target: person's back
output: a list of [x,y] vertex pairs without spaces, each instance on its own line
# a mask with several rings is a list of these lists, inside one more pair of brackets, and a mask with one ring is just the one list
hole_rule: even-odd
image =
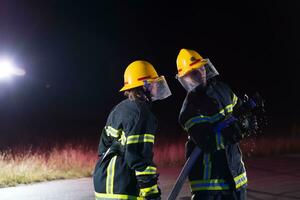
[[[153,163],[152,148],[154,141],[157,125],[156,119],[150,111],[146,102],[138,101],[137,100],[133,101],[126,99],[120,103],[113,109],[108,118],[105,128],[103,129],[99,147],[99,155],[101,155],[101,162],[99,162],[99,168],[95,171],[94,178],[95,188],[99,198],[100,194],[106,197],[109,196],[105,193],[128,195],[128,198],[137,197],[139,196],[139,187],[137,187],[137,180],[136,176],[138,173],[152,175],[153,183],[157,181],[156,176],[157,174],[155,164]],[[118,197],[115,195],[109,195],[112,197]],[[158,187],[156,193],[159,193]]]
[[[114,200],[121,199],[151,199],[156,200],[160,199],[160,190],[157,184],[158,175],[153,160],[153,147],[157,125],[157,121],[150,109],[150,104],[153,99],[163,99],[171,94],[164,79],[158,76],[154,68],[150,63],[143,61],[135,61],[126,68],[124,86],[121,90],[128,97],[113,108],[108,117],[107,122],[102,132],[99,147],[99,159],[96,165],[93,177],[96,199],[110,199]],[[163,93],[157,93],[158,89],[155,85],[165,85],[158,90],[167,90]]]

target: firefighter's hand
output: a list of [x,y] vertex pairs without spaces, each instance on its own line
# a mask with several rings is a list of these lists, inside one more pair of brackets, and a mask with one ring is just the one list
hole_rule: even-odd
[[147,200],[159,200],[161,195],[161,191],[157,183],[159,174],[154,174],[156,175],[141,175],[136,177],[137,179],[140,190],[140,196],[145,198]]
[[228,142],[233,143],[239,142],[244,136],[239,124],[235,122],[236,123],[233,123],[229,126],[223,129],[221,132],[223,136]]
[[149,194],[143,195],[146,200],[161,200],[161,191],[159,187],[157,185],[157,191],[149,191]]
[[186,145],[187,150],[191,151],[189,152],[190,154],[196,145],[202,150],[202,151],[207,153],[214,152],[216,149],[216,145],[214,135],[215,134],[211,131],[207,131],[200,135],[201,134],[196,134],[199,132],[192,132],[190,135],[190,139],[191,141],[187,144]]

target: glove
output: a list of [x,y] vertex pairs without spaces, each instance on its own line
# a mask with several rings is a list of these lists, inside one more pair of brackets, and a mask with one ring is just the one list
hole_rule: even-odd
[[[157,184],[159,174],[154,174],[156,175],[145,175],[137,176],[137,179],[138,185],[140,189],[140,196],[144,197],[147,200],[160,200],[161,198],[161,191]],[[151,187],[153,187],[152,191],[147,189],[146,191],[145,188],[150,188],[152,189]],[[155,186],[157,187],[154,187]],[[154,191],[156,192],[153,192]]]
[[151,194],[147,195],[146,196],[142,195],[146,200],[161,200],[161,191],[159,187],[157,185],[158,193]]
[[[144,198],[147,200],[161,200],[161,195],[159,194],[155,195],[151,195]],[[160,192],[160,189],[159,190]]]
[[244,136],[242,129],[241,131],[240,125],[236,122],[233,123],[229,126],[223,129],[221,132],[223,136],[228,142],[233,144],[238,142],[245,137]]
[[[215,139],[215,134],[212,130],[211,128],[207,127],[204,128],[199,126],[197,128],[190,131],[189,138],[191,141],[190,143],[194,143],[196,145],[191,144],[186,144],[189,145],[190,152],[194,149],[193,146],[197,145],[203,152],[208,153],[213,152],[217,149]],[[187,145],[186,147],[188,147]]]

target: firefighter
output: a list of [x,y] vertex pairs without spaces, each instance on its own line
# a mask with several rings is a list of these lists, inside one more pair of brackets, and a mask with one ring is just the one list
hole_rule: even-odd
[[188,134],[188,140],[186,144],[186,157],[188,158],[195,146],[201,147],[202,152],[189,174],[189,178],[192,195],[192,200],[224,200],[222,199],[242,200],[246,199],[246,192],[247,178],[244,164],[242,160],[242,154],[238,142],[242,137],[242,131],[237,121],[233,117],[241,102],[228,85],[218,79],[219,74],[209,59],[203,59],[200,54],[193,50],[181,49],[177,58],[177,66],[178,74],[175,76],[187,92],[186,96],[179,115],[179,122],[184,129]]
[[163,99],[171,95],[167,82],[163,76],[159,76],[150,62],[138,60],[130,64],[126,69],[124,75],[124,87],[119,91],[124,93],[127,98],[115,106],[110,113],[105,126],[102,131],[99,147],[99,159],[95,167],[93,178],[96,200],[104,199],[117,200],[121,199],[156,200],[160,199],[160,189],[157,183],[158,175],[156,167],[153,161],[153,146],[157,129],[157,120],[151,111],[151,102]]

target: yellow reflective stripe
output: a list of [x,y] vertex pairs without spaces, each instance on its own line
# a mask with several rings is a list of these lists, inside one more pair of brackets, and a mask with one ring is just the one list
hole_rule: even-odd
[[157,184],[155,185],[151,186],[153,187],[144,188],[140,189],[140,196],[145,197],[152,194],[156,194],[159,193],[158,187]]
[[203,159],[204,170],[203,173],[203,179],[206,180],[210,179],[211,175],[211,167],[210,154],[208,153],[209,154],[204,154]]
[[191,189],[194,193],[196,191],[207,190],[228,190],[229,188],[229,184],[224,181],[226,180],[220,179],[211,179],[209,180],[201,180],[191,181]]
[[115,167],[116,160],[117,156],[113,156],[109,163],[109,164],[107,168],[107,172],[106,187],[106,193],[111,194],[113,194],[114,181]]
[[110,199],[111,200],[118,200],[122,199],[127,200],[145,200],[145,198],[133,196],[130,195],[116,194],[99,193],[97,193],[96,191],[95,194],[96,200]]
[[224,116],[219,113],[216,114],[212,116],[208,116],[200,115],[192,118],[187,121],[184,126],[186,131],[187,131],[193,126],[196,124],[201,123],[207,123],[205,122],[211,123],[215,121],[221,120],[220,119]]
[[144,171],[135,171],[136,176],[141,175],[151,175],[156,174],[156,172],[157,168],[152,166],[148,166]]
[[151,134],[133,135],[127,137],[129,138],[126,138],[125,132],[120,129],[118,130],[110,126],[105,126],[105,129],[108,136],[111,136],[115,138],[118,138],[118,141],[120,141],[122,145],[129,144],[139,143],[146,142],[154,143],[154,138],[156,137],[152,134]]
[[120,141],[122,145],[125,145],[127,140],[125,134],[126,133],[122,131],[121,134],[121,136],[119,140],[117,141]]
[[238,98],[234,93],[233,96],[234,94],[232,102],[233,101],[232,105],[233,103],[233,107],[237,104]]
[[115,138],[119,138],[118,141],[120,141],[122,145],[125,145],[126,143],[126,139],[125,132],[120,129],[119,130],[112,128],[114,127],[109,126],[105,126],[105,128],[107,136],[110,136]]
[[237,188],[238,188],[246,184],[247,183],[247,179],[246,172],[243,173],[236,177],[234,179],[236,187]]
[[155,136],[151,134],[144,134],[140,135],[132,135],[127,137],[127,144],[143,143],[147,142],[154,143],[154,140]]
[[185,126],[185,130],[188,131],[190,128],[196,124],[201,123],[210,122],[208,123],[213,123],[221,119],[225,116],[225,113],[228,114],[232,112],[233,112],[233,108],[236,104],[238,100],[238,97],[234,94],[232,101],[232,103],[227,105],[224,109],[221,109],[218,113],[211,116],[206,116],[202,115],[196,116],[190,119],[186,122],[184,126]]
[[214,183],[212,184],[217,183],[225,183],[225,180],[223,179],[211,179],[207,180],[198,180],[190,181],[190,184],[193,185],[201,183]]
[[118,130],[113,128],[114,127],[109,126],[105,126],[105,129],[108,136],[111,136],[117,138],[119,137],[121,132],[122,132],[122,130]]
[[187,130],[189,129],[196,124],[201,123],[210,122],[208,123],[213,123],[220,120],[221,119],[225,116],[225,109],[227,114],[228,113],[232,112],[232,105],[229,105],[225,107],[226,108],[221,110],[216,114],[211,116],[207,116],[201,115],[194,117],[188,120],[185,124],[185,129]]
[[227,105],[224,109],[227,114],[232,112],[233,110],[233,104],[229,104],[231,105]]

